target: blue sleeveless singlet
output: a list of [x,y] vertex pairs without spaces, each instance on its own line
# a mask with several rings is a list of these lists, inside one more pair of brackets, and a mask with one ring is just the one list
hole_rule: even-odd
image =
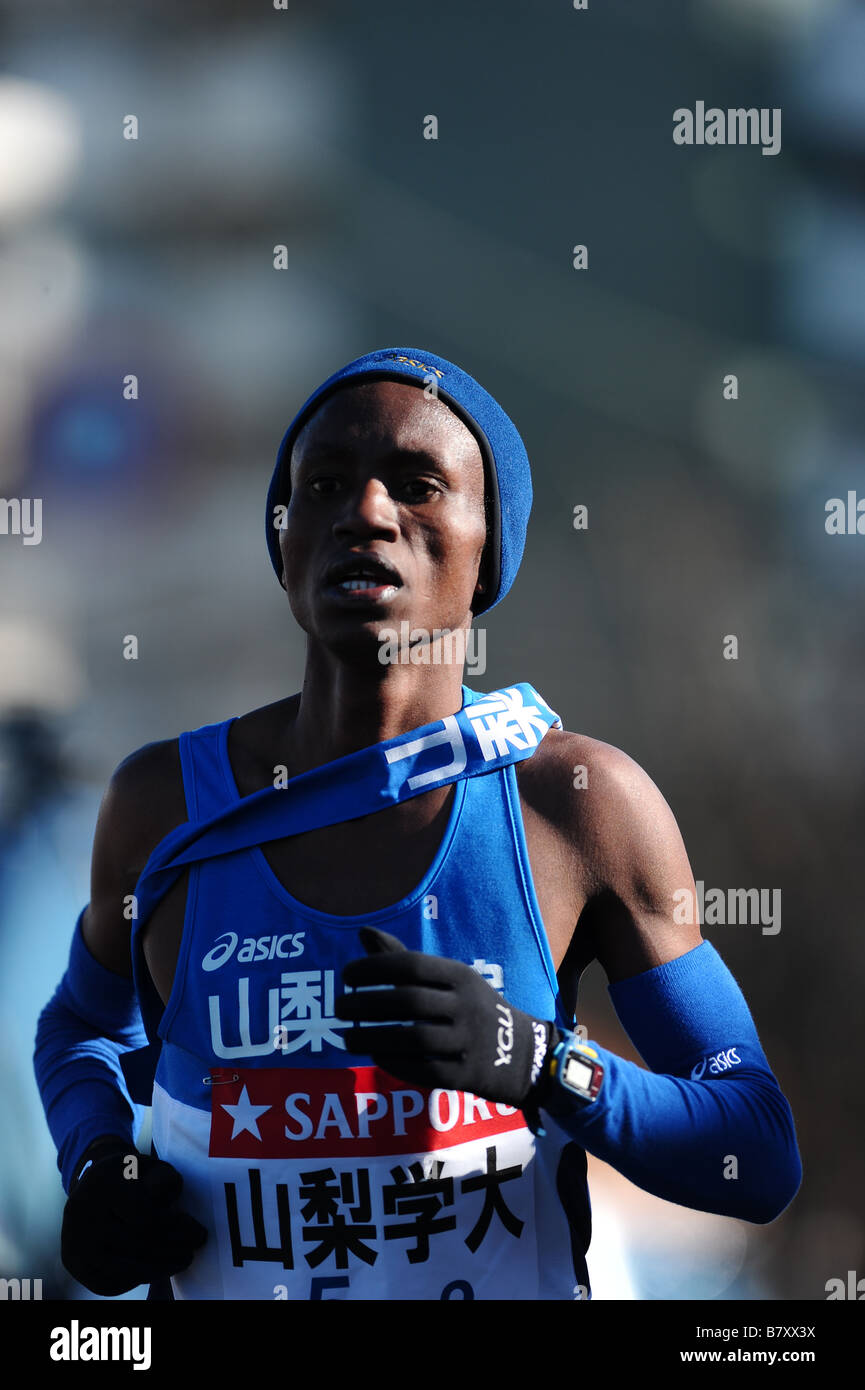
[[[455,782],[449,822],[434,860],[416,888],[394,905],[358,916],[335,916],[301,904],[279,882],[258,845],[191,865],[183,932],[173,988],[158,1029],[162,1044],[153,1092],[153,1151],[179,1169],[184,1181],[182,1205],[208,1229],[208,1239],[187,1271],[171,1278],[174,1297],[186,1299],[569,1299],[589,1297],[585,1255],[591,1229],[585,1153],[546,1117],[546,1136],[532,1136],[521,1112],[462,1092],[425,1089],[396,1079],[343,1047],[344,1023],[332,1013],[344,963],[362,954],[357,928],[370,923],[396,935],[407,946],[472,964],[511,1003],[535,1016],[573,1025],[561,1012],[556,976],[532,883],[514,765]],[[181,735],[179,742],[189,820],[204,821],[240,800],[226,749],[231,719]]]

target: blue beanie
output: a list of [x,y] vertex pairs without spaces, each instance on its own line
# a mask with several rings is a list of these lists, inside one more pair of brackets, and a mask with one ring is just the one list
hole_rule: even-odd
[[488,592],[482,596],[475,613],[488,611],[506,595],[516,576],[523,553],[532,497],[530,466],[524,445],[514,424],[494,398],[467,373],[454,364],[427,351],[409,348],[385,348],[366,354],[337,371],[312,393],[293,419],[282,440],[268,492],[266,508],[266,533],[269,555],[278,578],[282,571],[278,527],[273,523],[276,505],[287,503],[290,492],[289,467],[293,443],[300,430],[325,397],[348,381],[398,380],[424,387],[430,379],[435,382],[435,394],[464,422],[478,440],[484,464],[486,489],[490,504],[489,573]]

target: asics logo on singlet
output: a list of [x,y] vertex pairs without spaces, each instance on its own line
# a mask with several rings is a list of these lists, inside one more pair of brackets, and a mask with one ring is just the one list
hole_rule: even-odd
[[[303,953],[305,932],[270,935],[255,938],[244,938],[237,956],[238,962],[246,964],[268,960],[295,958]],[[225,964],[233,955],[240,939],[237,933],[227,932],[222,934],[201,962],[202,969],[208,972],[215,971]]]
[[719,1075],[740,1064],[741,1060],[737,1053],[736,1048],[732,1047],[726,1050],[722,1050],[715,1054],[703,1059],[692,1068],[691,1079],[696,1080],[702,1079],[707,1070],[712,1075]]
[[505,1004],[497,1003],[496,1008],[500,1018],[497,1036],[497,1053],[494,1066],[509,1064],[512,1060],[513,1040],[513,1016],[511,1011]]

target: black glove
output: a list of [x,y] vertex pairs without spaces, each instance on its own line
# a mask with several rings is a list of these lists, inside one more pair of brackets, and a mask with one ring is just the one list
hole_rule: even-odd
[[[183,1183],[180,1173],[168,1163],[147,1155],[138,1154],[120,1140],[107,1152],[101,1149],[71,1189],[64,1210],[61,1237],[61,1257],[64,1267],[82,1285],[101,1296],[116,1296],[149,1281],[180,1272],[189,1266],[197,1249],[206,1241],[207,1231],[199,1222],[173,1205],[180,1195]],[[123,1176],[128,1154],[136,1154],[138,1177]]]
[[407,949],[392,935],[370,927],[360,929],[360,939],[368,955],[348,963],[343,970],[343,983],[355,992],[340,995],[335,1002],[336,1015],[355,1024],[372,1023],[382,1026],[354,1026],[343,1033],[347,1050],[371,1056],[375,1064],[401,1079],[429,1087],[468,1091],[480,1098],[535,1112],[533,1092],[547,1057],[558,1041],[559,1032],[551,1022],[538,1020],[511,1005],[468,964]]

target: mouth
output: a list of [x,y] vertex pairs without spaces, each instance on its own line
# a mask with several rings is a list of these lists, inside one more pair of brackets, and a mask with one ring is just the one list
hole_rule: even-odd
[[402,580],[397,570],[389,564],[377,558],[365,557],[350,557],[331,566],[325,575],[324,589],[327,594],[352,604],[373,604],[391,601],[402,584]]

